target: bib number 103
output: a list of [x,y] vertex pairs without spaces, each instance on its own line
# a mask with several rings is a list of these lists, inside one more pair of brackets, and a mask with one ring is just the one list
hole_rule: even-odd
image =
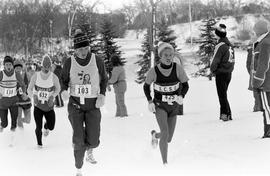
[[84,97],[84,96],[91,95],[91,85],[76,85],[75,87],[75,91],[76,95]]

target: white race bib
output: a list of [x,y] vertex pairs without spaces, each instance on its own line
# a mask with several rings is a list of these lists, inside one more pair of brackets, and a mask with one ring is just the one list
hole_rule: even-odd
[[48,101],[49,97],[49,92],[47,91],[43,91],[39,90],[41,91],[38,91],[37,97],[38,95],[38,100],[39,100],[44,103],[46,101]]
[[91,86],[90,84],[86,84],[84,85],[75,85],[75,95],[80,97],[84,97],[92,95],[91,94]]
[[16,87],[12,88],[4,88],[3,98],[4,97],[12,97],[16,95],[17,94]]
[[177,95],[162,95],[162,102],[166,102],[171,105],[173,104],[171,103],[177,100]]

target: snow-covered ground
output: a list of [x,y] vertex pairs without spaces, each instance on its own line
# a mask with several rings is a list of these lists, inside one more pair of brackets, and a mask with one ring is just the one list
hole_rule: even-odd
[[[270,146],[270,139],[260,139],[263,133],[263,126],[261,113],[252,113],[253,103],[252,93],[247,90],[248,82],[248,75],[245,67],[246,51],[236,51],[236,64],[229,90],[229,100],[231,104],[234,120],[225,123],[218,120],[219,108],[218,100],[214,81],[209,81],[203,78],[190,78],[190,89],[184,101],[184,116],[179,117],[173,140],[169,147],[169,163],[165,168],[161,162],[161,157],[158,149],[152,149],[150,145],[150,131],[158,128],[154,115],[148,112],[146,99],[143,92],[142,86],[135,83],[135,72],[138,68],[134,64],[137,60],[136,56],[139,52],[140,43],[133,40],[121,40],[121,44],[128,62],[126,66],[128,82],[128,90],[126,94],[126,101],[129,117],[125,118],[115,118],[115,100],[113,91],[107,93],[106,104],[102,109],[101,138],[101,145],[93,152],[98,162],[97,166],[85,163],[83,169],[84,176],[93,176],[114,175],[121,176],[176,175],[195,176],[199,175],[212,176],[249,176],[266,175],[269,171],[269,163],[270,154],[268,150]],[[10,133],[8,129],[0,134],[0,175],[13,176],[75,176],[73,152],[71,141],[72,130],[67,117],[66,107],[55,109],[57,117],[55,129],[44,141],[44,149],[37,149],[34,131],[35,127],[33,119],[30,125],[26,125],[23,131],[18,129],[16,133],[15,144],[12,148],[8,146]]]

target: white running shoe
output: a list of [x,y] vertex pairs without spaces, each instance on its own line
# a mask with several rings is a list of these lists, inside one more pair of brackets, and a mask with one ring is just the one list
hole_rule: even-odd
[[47,137],[49,134],[49,130],[47,129],[46,128],[43,132],[44,137]]
[[97,162],[94,157],[93,154],[93,149],[88,149],[86,152],[86,161],[91,163],[92,164],[96,164]]
[[156,132],[157,131],[153,130],[151,132],[152,139],[151,140],[151,144],[153,148],[157,148],[158,142],[158,138],[156,138]]

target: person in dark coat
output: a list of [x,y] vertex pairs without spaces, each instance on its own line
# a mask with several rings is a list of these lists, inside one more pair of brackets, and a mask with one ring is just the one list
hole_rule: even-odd
[[[62,65],[60,61],[59,60],[55,60],[57,61],[54,61],[55,69],[54,68],[54,73],[58,78],[60,82],[61,82],[60,78],[61,80]],[[63,98],[62,100],[61,92],[56,96],[55,101],[55,106],[58,107],[63,107],[64,105]]]
[[269,70],[270,64],[270,34],[268,29],[268,24],[265,20],[260,20],[255,23],[254,27],[254,31],[258,37],[258,38],[254,45],[255,46],[254,51],[258,56],[257,66],[254,75],[252,82],[252,88],[259,92],[260,99],[261,101],[263,114],[264,130],[263,138],[269,138],[270,136],[270,107],[269,109],[270,103],[270,68]]
[[215,28],[215,33],[218,38],[218,42],[216,46],[215,47],[213,58],[212,58],[210,66],[210,70],[212,73],[216,78],[216,85],[220,106],[220,119],[224,121],[232,120],[232,115],[230,105],[227,96],[227,91],[231,80],[232,72],[234,68],[235,59],[234,54],[234,50],[232,45],[226,36],[227,32],[226,31],[226,27],[224,24],[220,24]]

